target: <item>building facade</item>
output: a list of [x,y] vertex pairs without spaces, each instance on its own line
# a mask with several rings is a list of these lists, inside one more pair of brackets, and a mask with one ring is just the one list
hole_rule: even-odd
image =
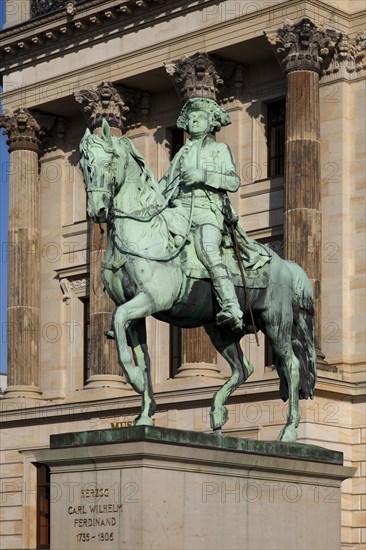
[[[127,134],[159,179],[186,137],[175,127],[180,108],[179,88],[193,78],[195,86],[204,86],[208,59],[222,81],[219,100],[231,117],[232,124],[220,130],[216,140],[228,143],[234,153],[242,185],[231,201],[247,234],[302,265],[313,283],[316,299],[316,337],[318,360],[318,379],[314,401],[301,402],[302,417],[299,429],[299,441],[343,451],[346,465],[357,467],[355,477],[342,484],[342,547],[359,549],[366,546],[365,375],[365,300],[366,36],[366,12],[363,0],[242,0],[238,1],[116,0],[7,0],[7,23],[0,35],[0,63],[3,80],[3,115],[0,121],[7,135],[10,154],[9,240],[7,250],[9,270],[7,387],[1,402],[1,548],[49,548],[49,508],[54,497],[46,469],[35,461],[34,451],[48,447],[50,434],[129,426],[139,411],[140,399],[123,378],[113,342],[103,336],[109,327],[112,304],[103,292],[99,272],[105,240],[86,215],[86,195],[79,165],[79,142],[87,127],[98,133],[103,116],[109,121],[115,135]],[[156,426],[210,432],[209,411],[212,396],[228,375],[229,368],[213,349],[202,329],[179,330],[148,318],[148,337],[157,407]],[[267,340],[259,333],[259,348],[253,336],[245,336],[241,345],[256,371],[229,401],[229,420],[223,431],[231,436],[275,440],[286,415],[286,405],[279,400],[278,381]],[[314,489],[314,498],[333,499],[330,491],[321,486]],[[178,80],[174,68],[182,67]]]

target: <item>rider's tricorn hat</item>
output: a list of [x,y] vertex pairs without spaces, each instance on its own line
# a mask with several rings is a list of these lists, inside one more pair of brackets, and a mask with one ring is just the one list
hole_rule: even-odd
[[229,125],[231,121],[229,114],[214,100],[200,97],[202,98],[190,98],[184,105],[177,120],[177,127],[186,131],[187,129],[187,120],[188,114],[192,111],[205,111],[213,116],[213,119],[216,127],[215,130],[218,131],[223,126]]

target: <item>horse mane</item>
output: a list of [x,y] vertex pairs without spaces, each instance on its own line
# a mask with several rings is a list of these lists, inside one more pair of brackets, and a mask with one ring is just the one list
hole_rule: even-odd
[[111,154],[117,159],[127,156],[131,158],[136,164],[140,173],[139,178],[141,182],[139,186],[139,194],[138,196],[143,215],[150,213],[151,209],[164,203],[164,198],[161,192],[153,174],[147,165],[145,160],[129,138],[125,136],[120,137],[112,136],[110,140],[107,140],[102,136],[95,134],[89,134],[88,136],[84,136],[80,143],[81,161],[81,166],[85,162],[83,158],[90,162],[94,160],[93,148],[96,146],[101,147],[106,153]]
[[136,148],[132,142],[128,137],[124,136],[118,140],[119,141],[136,162],[141,171],[141,178],[142,184],[140,188],[139,197],[142,206],[148,209],[154,206],[161,204],[164,200],[154,176],[150,169],[148,167],[144,158]]
[[86,158],[90,158],[90,155],[92,151],[93,145],[100,145],[106,153],[110,153],[115,154],[115,148],[108,142],[100,136],[96,134],[91,134],[86,137],[83,137],[80,143],[80,152],[83,152]]

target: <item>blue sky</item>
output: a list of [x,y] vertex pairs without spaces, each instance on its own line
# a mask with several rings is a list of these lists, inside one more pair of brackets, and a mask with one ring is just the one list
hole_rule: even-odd
[[[0,344],[0,373],[6,372],[6,327],[7,287],[7,271],[6,252],[8,212],[8,166],[9,158],[6,145],[6,136],[3,136],[1,129],[0,142],[0,206],[1,210],[0,221],[0,237],[1,251],[0,274],[0,323],[1,327]],[[5,18],[5,0],[0,0],[0,29],[3,26]]]

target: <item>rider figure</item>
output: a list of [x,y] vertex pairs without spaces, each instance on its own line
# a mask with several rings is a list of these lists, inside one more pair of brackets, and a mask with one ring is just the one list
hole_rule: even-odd
[[241,331],[243,327],[243,314],[239,305],[231,277],[222,257],[221,248],[224,224],[224,197],[227,191],[234,192],[239,188],[240,180],[235,170],[235,163],[229,145],[215,142],[214,135],[221,127],[230,123],[229,115],[213,100],[202,98],[194,98],[187,101],[183,108],[177,121],[177,127],[189,132],[190,138],[174,157],[168,170],[161,182],[167,189],[176,177],[180,178],[179,194],[177,198],[189,213],[192,199],[192,187],[195,195],[192,224],[194,244],[197,255],[207,270],[211,278],[214,291],[220,307],[216,320],[218,325],[228,325],[233,331]]

